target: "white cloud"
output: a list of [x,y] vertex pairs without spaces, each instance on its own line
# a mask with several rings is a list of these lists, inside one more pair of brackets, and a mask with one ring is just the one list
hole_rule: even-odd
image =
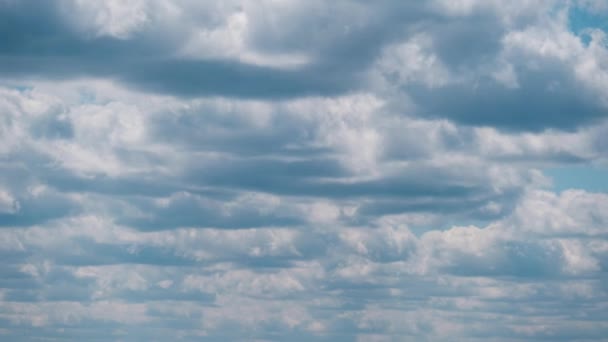
[[0,189],[0,213],[6,213],[10,214],[15,213],[19,211],[20,207],[19,201],[18,201],[8,192]]
[[94,2],[79,0],[68,0],[63,2],[65,15],[72,21],[86,34],[96,37],[105,36],[115,37],[121,39],[126,39],[139,30],[148,21],[147,6],[146,1],[140,0],[135,0],[121,1],[113,0],[101,2]]
[[[0,324],[8,339],[50,337],[126,339],[241,340],[350,340],[599,339],[607,335],[608,295],[604,277],[608,260],[608,194],[581,190],[553,191],[551,180],[540,171],[548,167],[603,165],[608,161],[605,112],[607,79],[605,33],[599,28],[588,30],[589,42],[568,29],[568,6],[547,1],[434,1],[430,3],[305,2],[284,0],[207,2],[162,0],[94,3],[63,1],[59,9],[55,4],[0,2],[0,17],[13,25],[0,31],[12,37],[1,49],[0,128]],[[598,10],[588,0],[582,10]]]

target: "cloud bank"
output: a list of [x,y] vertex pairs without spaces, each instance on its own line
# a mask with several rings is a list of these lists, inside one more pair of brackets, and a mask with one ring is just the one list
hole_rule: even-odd
[[563,189],[550,171],[561,168],[591,168],[608,176],[608,47],[606,43],[606,9],[602,1],[383,1],[236,1],[140,0],[96,2],[65,0],[43,2],[0,0],[0,227],[0,339],[13,341],[54,340],[161,341],[165,340],[432,341],[604,340],[608,331],[608,194],[590,187]]

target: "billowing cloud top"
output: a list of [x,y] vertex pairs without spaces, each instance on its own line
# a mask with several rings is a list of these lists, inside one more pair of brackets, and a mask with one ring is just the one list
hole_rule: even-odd
[[218,1],[162,0],[50,1],[0,0],[0,285],[0,340],[215,341],[368,341],[605,340],[608,333],[608,5],[604,0],[513,0],[348,1],[236,0]]

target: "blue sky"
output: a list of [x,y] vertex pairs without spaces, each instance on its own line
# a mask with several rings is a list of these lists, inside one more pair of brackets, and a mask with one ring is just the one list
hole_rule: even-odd
[[608,335],[608,2],[601,0],[528,0],[332,1],[254,0],[0,1],[0,259],[0,340],[15,341],[202,341],[604,341]]

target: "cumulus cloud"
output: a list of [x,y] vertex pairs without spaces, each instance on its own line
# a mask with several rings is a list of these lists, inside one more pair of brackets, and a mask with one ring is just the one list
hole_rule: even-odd
[[590,168],[605,172],[608,160],[608,82],[606,28],[592,18],[602,18],[602,1],[430,1],[426,2],[298,1],[63,1],[0,1],[0,76],[0,337],[10,340],[55,339],[92,340],[406,340],[602,340],[608,333],[608,290],[606,278],[608,263],[608,196],[598,188],[564,189],[548,170],[563,167]]

